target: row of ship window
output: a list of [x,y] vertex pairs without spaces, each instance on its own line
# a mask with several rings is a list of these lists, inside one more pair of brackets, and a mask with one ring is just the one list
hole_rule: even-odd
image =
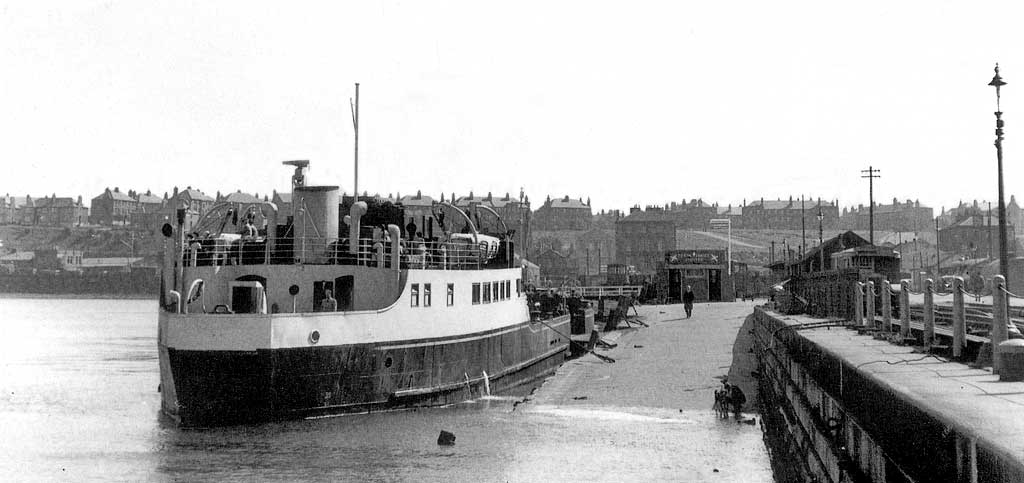
[[[511,293],[512,289],[511,280],[477,283],[472,283],[472,304],[491,303],[511,299]],[[415,307],[430,307],[432,303],[432,283],[413,283],[410,288],[410,306]],[[446,283],[446,306],[454,306],[454,283]],[[516,296],[522,296],[522,284],[521,279],[516,279]]]

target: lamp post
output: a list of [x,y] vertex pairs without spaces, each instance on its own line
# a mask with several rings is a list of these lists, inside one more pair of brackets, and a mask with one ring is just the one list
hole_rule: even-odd
[[822,224],[824,216],[819,202],[818,212],[816,217],[818,221],[819,225],[819,251],[820,259],[819,268],[821,272],[825,270],[824,260],[823,241],[823,226]]
[[995,67],[995,74],[988,85],[996,87],[997,109],[995,113],[996,121],[996,136],[995,145],[997,152],[998,186],[998,224],[1000,268],[1000,273],[1009,283],[1008,270],[1008,260],[1006,218],[1004,199],[1002,147],[1004,122],[1001,118],[1002,113],[1000,107],[1000,87],[1006,85],[999,74],[998,62]]

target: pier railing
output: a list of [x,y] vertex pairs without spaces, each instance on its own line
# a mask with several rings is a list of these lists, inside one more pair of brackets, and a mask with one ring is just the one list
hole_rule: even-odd
[[555,287],[539,287],[537,291],[553,291],[567,297],[596,298],[607,298],[623,296],[627,296],[638,297],[643,287],[639,285],[624,285],[620,286],[577,286]]
[[495,254],[493,248],[481,246],[464,239],[440,240],[400,240],[396,243],[388,239],[361,238],[356,240],[357,246],[353,254],[347,238],[335,238],[331,239],[316,237],[278,239],[272,248],[263,237],[217,237],[213,238],[196,238],[186,241],[182,256],[182,265],[189,266],[257,265],[263,264],[354,265],[384,268],[464,270],[482,269],[489,266],[508,265],[507,258],[501,253]]
[[[909,278],[893,284],[883,279],[860,282],[854,269],[847,274],[841,270],[828,273],[810,274],[792,279],[787,283],[783,309],[792,313],[799,312],[820,317],[836,317],[850,321],[850,325],[859,329],[879,333],[898,342],[923,346],[928,350],[948,351],[954,358],[964,357],[970,345],[972,354],[982,350],[981,358],[986,358],[984,346],[996,348],[1009,338],[1024,338],[1020,333],[1024,325],[1024,298],[1007,291],[1004,277],[998,275],[993,278],[991,295],[974,294],[968,291],[962,277],[952,277],[946,291],[940,291],[932,279],[924,280],[921,292],[912,291]],[[992,366],[997,372],[1000,365],[1000,350],[990,350]]]

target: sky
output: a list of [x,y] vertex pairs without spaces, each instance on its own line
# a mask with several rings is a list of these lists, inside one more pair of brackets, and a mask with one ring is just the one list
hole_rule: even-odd
[[107,186],[159,193],[190,185],[210,193],[240,190],[262,194],[288,190],[291,171],[282,160],[310,159],[309,183],[353,187],[353,129],[349,103],[360,82],[359,190],[380,193],[528,194],[536,207],[546,196],[590,199],[595,211],[699,198],[724,205],[788,196],[835,199],[845,206],[868,203],[868,184],[861,169],[881,169],[874,191],[877,202],[911,198],[936,208],[967,200],[996,199],[995,92],[989,84],[996,61],[1007,84],[1003,89],[1005,195],[1024,192],[1024,121],[1024,33],[1020,2],[639,2],[179,2],[82,0],[71,2],[0,2],[0,156],[4,157],[0,193],[95,197]]

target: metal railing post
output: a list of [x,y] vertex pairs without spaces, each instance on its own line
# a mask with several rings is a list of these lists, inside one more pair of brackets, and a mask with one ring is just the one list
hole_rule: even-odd
[[875,286],[874,282],[869,280],[866,285],[865,296],[867,297],[866,310],[866,326],[870,328],[876,328],[875,309]]
[[901,335],[904,340],[910,337],[911,333],[910,326],[910,300],[909,296],[911,281],[907,279],[903,279],[900,283],[901,284],[900,305]]
[[964,281],[962,277],[955,277],[952,279],[953,301],[953,312],[952,316],[953,324],[953,357],[957,358],[961,356],[966,340],[965,305],[964,300]]
[[925,280],[924,293],[923,315],[924,321],[923,346],[928,347],[932,345],[934,337],[934,304],[933,300],[934,292],[934,281],[930,278]]
[[993,278],[993,319],[989,337],[993,353],[993,373],[998,375],[1002,365],[1002,356],[998,349],[1000,343],[1008,339],[1007,325],[1008,321],[1007,312],[1005,286],[1005,278],[1001,275],[995,275]]
[[863,300],[864,294],[863,292],[864,284],[858,281],[853,284],[854,300],[854,325],[858,327],[862,326],[864,322],[864,318],[863,314],[864,310],[863,305]]
[[890,284],[888,280],[883,280],[882,282],[881,293],[882,327],[885,333],[891,333],[892,325],[891,326],[892,319],[891,296],[892,294]]

